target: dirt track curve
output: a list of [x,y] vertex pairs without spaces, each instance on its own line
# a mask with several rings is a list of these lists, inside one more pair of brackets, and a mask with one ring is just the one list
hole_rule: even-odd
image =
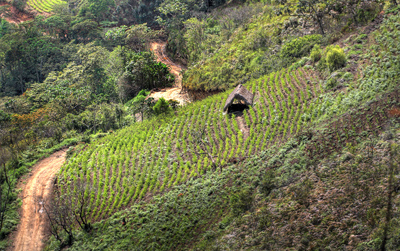
[[33,168],[29,178],[27,178],[22,194],[23,202],[21,210],[21,220],[15,235],[14,244],[10,250],[19,251],[38,251],[42,250],[44,246],[44,242],[47,238],[47,219],[43,211],[41,204],[37,199],[46,200],[51,196],[51,192],[56,174],[64,162],[66,155],[66,150],[62,150],[52,154],[51,156],[42,160],[36,164]]
[[169,88],[165,88],[160,91],[150,93],[150,96],[157,100],[162,97],[168,100],[173,99],[179,101],[180,104],[183,105],[190,102],[189,96],[186,92],[182,91],[182,77],[180,74],[183,69],[183,67],[171,61],[166,54],[166,42],[151,42],[151,49],[155,54],[158,61],[163,63],[169,66],[172,72],[175,76],[175,83],[174,87]]

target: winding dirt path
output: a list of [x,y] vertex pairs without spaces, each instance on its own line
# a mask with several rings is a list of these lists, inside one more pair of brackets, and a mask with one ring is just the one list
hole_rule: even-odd
[[44,247],[44,242],[47,238],[47,231],[48,229],[47,220],[40,202],[47,199],[51,196],[51,191],[54,183],[54,179],[56,174],[64,162],[66,155],[66,150],[62,150],[52,154],[51,156],[42,160],[36,164],[33,168],[29,178],[27,178],[26,183],[23,188],[22,196],[23,200],[21,211],[21,221],[15,235],[14,244],[10,250],[19,251],[41,251]]
[[162,97],[168,100],[173,99],[179,101],[180,105],[183,105],[190,102],[190,99],[188,94],[182,90],[182,77],[180,74],[184,68],[181,66],[171,61],[168,57],[166,53],[166,42],[151,42],[151,49],[157,57],[157,61],[161,62],[169,66],[171,70],[175,77],[175,83],[174,87],[169,88],[165,88],[160,91],[154,92],[152,91],[149,97],[153,97],[156,100]]

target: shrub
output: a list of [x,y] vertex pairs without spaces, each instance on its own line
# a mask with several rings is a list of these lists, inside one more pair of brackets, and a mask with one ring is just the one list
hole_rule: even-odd
[[337,86],[338,84],[338,80],[342,78],[343,74],[343,72],[334,72],[328,79],[326,82],[326,89],[331,89]]
[[178,108],[180,104],[179,101],[172,99],[168,101],[170,107],[174,110]]
[[313,47],[315,45],[321,43],[322,36],[320,35],[308,35],[294,39],[287,43],[283,45],[281,51],[281,55],[284,57],[289,57],[287,58],[294,57],[299,58],[307,55]]
[[169,105],[168,101],[163,98],[160,98],[156,103],[153,108],[153,111],[158,115],[163,113],[167,113],[169,110]]
[[310,57],[311,59],[314,63],[319,61],[321,59],[322,55],[322,50],[319,44],[315,44],[311,52]]
[[237,216],[246,211],[250,210],[252,205],[253,199],[251,191],[247,189],[243,190],[238,193],[234,194],[230,197],[231,211],[234,216]]
[[260,183],[260,192],[264,194],[266,196],[268,196],[272,190],[276,188],[274,176],[275,175],[273,170],[268,170]]
[[333,71],[341,68],[345,66],[347,60],[344,52],[342,48],[339,48],[341,47],[337,45],[335,46],[328,46],[325,52],[326,56],[326,65],[328,66],[329,70]]

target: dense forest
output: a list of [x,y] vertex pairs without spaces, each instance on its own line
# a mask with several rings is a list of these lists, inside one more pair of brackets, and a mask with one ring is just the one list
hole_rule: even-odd
[[[32,198],[43,210],[46,228],[44,250],[199,250],[399,250],[400,156],[400,103],[399,97],[400,3],[395,0],[155,0],[66,0],[15,0],[0,2],[0,250],[19,250],[15,244],[23,214],[24,185],[43,161],[62,150],[66,160],[51,178],[54,184],[47,200],[41,197]],[[236,101],[233,106],[244,107],[236,111],[222,109],[229,95],[241,83],[252,95],[250,106]],[[177,88],[181,94],[191,98],[189,103],[164,97],[170,88]],[[180,75],[173,67],[181,69]]]

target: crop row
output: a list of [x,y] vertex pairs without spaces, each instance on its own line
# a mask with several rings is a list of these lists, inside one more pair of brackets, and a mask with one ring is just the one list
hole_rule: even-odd
[[[213,96],[197,103],[190,104],[180,110],[176,117],[163,119],[159,118],[138,123],[115,134],[99,140],[71,159],[62,169],[60,183],[62,191],[74,189],[73,183],[79,178],[96,189],[88,189],[85,195],[90,201],[93,220],[99,220],[151,194],[162,192],[193,177],[198,177],[206,172],[218,170],[236,159],[241,159],[264,150],[269,146],[278,143],[297,132],[316,117],[318,113],[314,111],[315,105],[312,101],[320,92],[320,87],[312,82],[312,76],[301,69],[294,71],[284,70],[269,75],[262,79],[250,83],[246,86],[256,94],[254,106],[244,112],[245,128],[240,128],[237,118],[223,113],[222,108],[228,93]],[[312,114],[309,118],[303,114]]]
[[51,12],[53,9],[54,5],[59,4],[65,3],[64,1],[60,0],[28,0],[28,5],[39,12]]
[[[201,178],[202,174],[212,171],[217,172],[231,163],[266,150],[270,146],[281,143],[304,128],[319,120],[336,116],[344,113],[365,101],[373,99],[379,94],[398,87],[399,63],[398,55],[392,55],[399,47],[400,33],[394,24],[400,22],[399,17],[390,17],[391,21],[384,22],[384,29],[371,35],[371,41],[375,42],[373,50],[368,54],[371,62],[382,62],[363,66],[362,73],[363,78],[347,83],[349,87],[337,92],[324,92],[322,84],[311,69],[284,69],[248,83],[245,86],[255,94],[254,105],[244,112],[240,118],[223,113],[222,109],[229,92],[211,96],[204,100],[190,104],[178,110],[176,115],[156,118],[138,123],[87,145],[84,151],[74,154],[62,168],[59,175],[58,184],[63,193],[77,189],[74,184],[78,179],[88,184],[85,195],[89,201],[93,220],[105,219],[113,213],[155,194],[163,192],[192,178]],[[372,121],[359,121],[367,124],[372,128]]]

